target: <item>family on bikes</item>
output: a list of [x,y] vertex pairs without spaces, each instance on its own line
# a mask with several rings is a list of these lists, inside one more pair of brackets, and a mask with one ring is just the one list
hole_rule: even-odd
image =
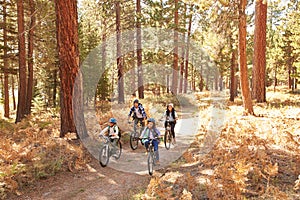
[[[146,150],[149,154],[148,158],[148,162],[149,174],[152,175],[152,170],[150,165],[149,167],[149,160],[153,159],[153,165],[159,165],[159,152],[158,148],[160,141],[161,133],[156,127],[156,119],[152,118],[147,119],[147,115],[143,106],[138,99],[133,100],[133,105],[130,109],[128,116],[128,123],[131,123],[130,117],[134,123],[133,127],[133,131],[130,136],[130,146],[134,151],[137,147],[139,140],[144,145]],[[115,118],[111,118],[107,127],[102,130],[99,136],[108,138],[110,138],[106,140],[106,144],[110,143],[112,147],[111,153],[108,149],[107,154],[108,159],[104,160],[104,164],[101,164],[102,155],[104,150],[100,151],[100,164],[103,166],[108,163],[108,160],[110,156],[117,158],[121,155],[121,148],[116,152],[115,148],[121,147],[120,139],[121,137],[120,131],[117,125],[117,121]],[[167,150],[170,148],[170,144],[176,144],[175,134],[175,130],[174,130],[178,116],[174,108],[174,103],[169,103],[160,121],[164,120],[165,131],[164,140],[165,145]],[[147,120],[147,126],[144,125]]]

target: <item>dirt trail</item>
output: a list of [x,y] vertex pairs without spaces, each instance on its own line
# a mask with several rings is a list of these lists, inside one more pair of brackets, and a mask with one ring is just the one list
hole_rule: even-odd
[[[97,159],[95,159],[87,166],[88,170],[84,172],[70,173],[72,172],[61,173],[48,179],[40,181],[37,187],[18,198],[11,198],[14,199],[36,199],[51,200],[62,199],[60,200],[71,199],[77,200],[86,199],[96,200],[117,199],[140,199],[146,190],[151,178],[148,174],[147,169],[147,158],[145,154],[144,146],[139,145],[138,149],[134,151],[131,150],[128,143],[124,145],[124,150],[120,159],[116,161],[114,158],[111,158],[107,167],[103,168],[100,166]],[[197,134],[199,118],[195,108],[183,109],[186,111],[179,114],[184,118],[180,120],[176,126],[177,142],[176,147],[169,150],[165,149],[162,141],[160,145],[160,157],[161,165],[155,168],[155,170],[166,168],[171,165],[173,161],[177,160],[190,145],[194,138],[194,134]],[[158,171],[154,172],[154,176],[159,175]]]
[[136,194],[143,194],[150,180],[151,176],[145,176],[129,173],[120,172],[108,167],[106,168],[101,167],[95,158],[88,166],[88,171],[75,173],[68,172],[59,174],[46,180],[42,180],[35,189],[28,192],[28,193],[17,198],[10,198],[13,199],[56,200],[64,200],[68,199],[77,200],[89,200],[87,199],[95,200],[118,199],[129,199]]

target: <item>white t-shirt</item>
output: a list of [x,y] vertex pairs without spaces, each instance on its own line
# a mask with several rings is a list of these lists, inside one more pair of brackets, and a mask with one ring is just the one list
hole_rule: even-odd
[[[168,118],[166,117],[168,117],[169,121],[172,122],[176,120],[173,118],[172,112],[169,112],[169,116],[167,116],[167,110],[166,112],[165,110],[164,117]],[[176,112],[177,111],[174,111],[175,117],[176,118],[178,118],[178,116]]]
[[139,118],[143,118],[142,114],[139,112],[139,107],[135,108],[137,107],[133,108],[135,109],[136,117]]

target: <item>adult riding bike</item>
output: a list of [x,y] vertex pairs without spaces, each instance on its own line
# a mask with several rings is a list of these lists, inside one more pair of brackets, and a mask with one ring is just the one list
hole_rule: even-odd
[[[141,134],[142,130],[142,126],[141,122],[138,122],[135,130],[133,126],[133,131],[130,135],[130,147],[133,149],[131,150],[136,150],[138,146],[139,140],[139,138]],[[128,123],[130,124],[133,123],[129,121]]]
[[119,159],[121,155],[122,151],[122,145],[120,139],[117,139],[116,143],[114,144],[111,140],[115,138],[113,137],[108,136],[100,135],[100,139],[101,137],[104,141],[104,144],[100,150],[99,157],[99,162],[102,167],[106,167],[108,163],[111,156],[112,156],[116,159]]
[[[156,162],[157,160],[156,155],[154,151],[154,149],[153,140],[157,140],[160,138],[155,138],[153,139],[149,139],[149,145],[148,149],[147,150],[148,156],[147,160],[148,168],[149,175],[153,176],[153,171],[155,165],[156,167]],[[144,139],[148,139],[149,138],[142,138]]]

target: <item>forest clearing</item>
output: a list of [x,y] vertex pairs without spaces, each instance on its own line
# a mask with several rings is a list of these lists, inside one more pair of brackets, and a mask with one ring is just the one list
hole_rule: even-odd
[[0,0],[0,135],[2,140],[0,144],[0,199],[166,199],[223,199],[300,199],[300,93],[299,89],[300,71],[300,13],[299,0],[79,0]]

